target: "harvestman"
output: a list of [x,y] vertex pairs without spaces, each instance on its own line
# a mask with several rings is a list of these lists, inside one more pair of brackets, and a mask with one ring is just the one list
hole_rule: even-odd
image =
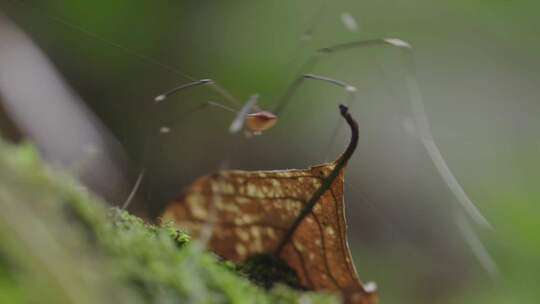
[[[307,61],[301,69],[308,72],[313,69],[323,57],[350,50],[374,46],[391,46],[401,49],[406,59],[407,70],[406,81],[409,92],[411,108],[420,139],[423,145],[439,173],[451,191],[468,214],[478,223],[484,227],[491,228],[489,223],[480,212],[469,198],[449,168],[434,141],[425,111],[423,102],[416,76],[414,60],[410,44],[400,39],[393,38],[353,41],[319,49]],[[314,80],[343,88],[346,94],[346,104],[353,102],[357,88],[343,81],[319,75],[306,73],[298,77],[290,84],[285,93],[278,101],[273,111],[266,111],[259,108],[257,104],[258,95],[254,95],[240,108],[241,102],[216,82],[211,79],[192,80],[192,82],[186,83],[172,89],[154,98],[155,103],[163,101],[180,91],[198,86],[207,86],[215,91],[236,107],[235,109],[213,102],[206,102],[198,109],[210,106],[216,106],[237,113],[229,129],[232,134],[241,130],[245,124],[246,134],[258,134],[271,128],[276,124],[280,113],[283,111],[294,94],[306,80]],[[162,128],[162,131],[168,131],[168,128]]]
[[[278,100],[276,108],[271,112],[261,110],[257,105],[257,95],[251,96],[244,106],[240,108],[240,102],[212,79],[204,79],[198,80],[177,69],[152,58],[139,53],[120,44],[109,41],[81,27],[54,16],[38,10],[20,1],[8,1],[9,3],[32,10],[38,14],[112,47],[120,50],[135,57],[191,80],[192,82],[181,85],[155,98],[156,102],[165,100],[176,92],[196,86],[204,85],[213,89],[228,100],[236,108],[232,108],[213,102],[206,102],[199,107],[215,106],[232,111],[237,113],[229,129],[233,133],[240,131],[244,125],[247,132],[251,134],[257,134],[269,129],[276,124],[279,115],[287,105],[290,99],[305,80],[316,80],[342,87],[347,94],[348,100],[347,104],[353,101],[356,88],[342,81],[318,75],[304,74],[298,77],[288,88],[283,96]],[[319,49],[303,66],[303,73],[307,73],[316,66],[323,57],[352,49],[365,47],[387,45],[401,49],[406,59],[407,70],[406,81],[409,92],[411,107],[419,138],[439,173],[458,201],[473,220],[484,227],[490,228],[492,227],[468,197],[446,163],[434,141],[425,111],[423,102],[416,76],[414,59],[411,46],[405,41],[393,38],[375,39],[349,42]],[[130,194],[123,206],[127,206],[133,197],[142,180],[144,169],[142,169]],[[168,127],[162,127],[161,131],[165,134],[169,131]]]

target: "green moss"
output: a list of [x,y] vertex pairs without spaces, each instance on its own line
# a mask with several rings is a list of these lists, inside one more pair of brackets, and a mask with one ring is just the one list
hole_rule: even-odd
[[[30,145],[16,146],[0,143],[0,303],[258,303],[296,303],[301,299],[309,299],[313,303],[336,303],[332,295],[305,292],[278,285],[269,290],[260,287],[246,279],[244,273],[261,273],[265,263],[250,263],[239,272],[231,263],[220,261],[212,254],[205,251],[201,244],[190,240],[186,234],[173,228],[170,224],[150,225],[122,210],[108,208],[106,204],[87,192],[85,188],[71,178],[54,171],[43,165],[34,149]],[[259,283],[273,281],[281,270],[275,269],[271,279],[248,275]],[[289,282],[291,273],[285,271],[287,279],[282,281]]]

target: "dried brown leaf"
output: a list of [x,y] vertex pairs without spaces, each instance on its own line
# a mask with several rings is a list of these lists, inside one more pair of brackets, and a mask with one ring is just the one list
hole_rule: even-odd
[[350,125],[353,132],[351,142],[343,155],[334,162],[315,166],[302,170],[246,171],[235,170],[223,171],[197,179],[182,195],[168,206],[163,216],[164,220],[173,220],[180,228],[185,229],[196,235],[203,233],[206,227],[211,227],[212,231],[209,236],[209,248],[221,256],[235,262],[242,262],[257,254],[273,254],[283,260],[297,273],[301,285],[311,290],[322,290],[341,291],[346,303],[377,304],[377,295],[375,291],[366,289],[359,279],[348,248],[343,194],[344,168],[356,146],[358,137],[358,127],[347,111],[347,107],[341,107],[341,113]]

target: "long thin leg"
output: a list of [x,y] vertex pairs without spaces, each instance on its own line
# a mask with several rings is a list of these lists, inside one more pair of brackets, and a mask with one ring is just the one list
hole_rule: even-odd
[[34,5],[30,5],[20,0],[8,0],[7,2],[12,4],[14,6],[25,9],[26,12],[30,12],[39,17],[47,19],[51,22],[56,23],[90,38],[100,42],[110,47],[114,48],[150,64],[158,66],[172,73],[187,79],[191,81],[197,79],[186,73],[179,68],[162,62],[154,58],[134,50],[124,45],[109,40],[102,37],[96,33],[89,30],[79,25],[70,22],[62,18],[46,12],[47,11]]
[[[301,73],[312,71],[322,58],[331,55],[335,53],[353,48],[359,48],[388,45],[396,47],[409,49],[411,48],[409,44],[399,39],[390,38],[388,39],[376,39],[357,41],[334,45],[334,46],[318,49],[315,54],[308,59],[301,68]],[[298,77],[286,90],[284,95],[278,100],[277,105],[273,112],[277,114],[281,113],[288,103],[290,99],[301,86],[304,82],[305,79],[309,79],[311,77],[304,77],[311,74],[306,74]],[[330,81],[339,85],[340,81]],[[355,88],[352,85],[351,88]]]
[[[273,113],[277,115],[283,110],[285,106],[296,91],[306,80],[310,80],[321,81],[325,83],[338,86],[344,89],[346,95],[343,103],[348,107],[350,107],[355,98],[355,96],[357,89],[353,86],[346,82],[332,78],[324,76],[312,74],[304,74],[299,77],[290,85],[285,94],[280,101],[277,109]],[[331,139],[326,150],[325,159],[328,152],[335,142],[336,135],[339,131],[342,121],[340,120],[336,125],[333,130]]]
[[146,157],[150,147],[154,146],[156,138],[157,140],[160,134],[165,134],[169,133],[174,129],[174,125],[180,122],[185,118],[195,113],[210,107],[214,107],[226,111],[233,113],[237,113],[235,109],[229,107],[213,101],[207,101],[194,107],[186,111],[181,115],[174,118],[165,122],[154,125],[151,127],[147,134],[145,134],[144,145],[142,155],[140,162],[144,169],[144,165],[146,162]]
[[154,100],[156,103],[164,100],[178,92],[188,88],[190,88],[203,85],[207,86],[215,91],[225,98],[228,102],[232,103],[234,107],[240,107],[241,104],[240,101],[231,94],[225,89],[213,80],[211,79],[202,79],[195,81],[191,82],[180,85],[162,94],[155,97]]
[[[386,38],[384,39],[375,39],[349,42],[319,49],[302,67],[302,72],[309,72],[316,66],[323,57],[332,55],[340,52],[358,48],[362,48],[376,46],[391,46],[401,49],[406,63],[406,80],[409,96],[411,108],[418,132],[423,145],[440,175],[463,208],[474,221],[484,227],[491,229],[491,226],[467,195],[449,168],[441,154],[434,140],[425,110],[423,99],[417,80],[414,58],[411,45],[403,40],[392,38]],[[285,108],[293,94],[304,82],[305,77],[299,77],[290,85],[283,96],[278,102],[274,113],[280,113]]]
[[215,107],[232,113],[238,112],[234,109],[216,102],[212,101],[207,101],[183,113],[183,115],[174,118],[164,123],[163,122],[159,128],[160,133],[167,133],[171,130],[171,126],[183,120],[184,118],[204,109],[211,107]]
[[15,0],[9,0],[8,2],[15,6],[21,7],[51,21],[52,22],[60,24],[70,29],[113,48],[117,49],[125,53],[135,57],[147,63],[158,66],[174,74],[193,81],[187,85],[182,85],[164,94],[157,96],[154,100],[158,102],[166,99],[168,95],[172,94],[177,91],[187,87],[202,84],[207,84],[212,89],[229,101],[236,107],[240,107],[240,102],[231,94],[221,86],[211,79],[204,79],[196,81],[194,77],[184,72],[180,69],[169,64],[166,64],[154,58],[131,49],[122,44],[110,41],[89,30],[74,23],[69,22],[63,19],[36,8],[21,1]]
[[148,151],[154,140],[160,134],[165,134],[171,132],[171,126],[180,121],[186,116],[188,116],[194,113],[209,107],[214,107],[219,108],[233,113],[237,112],[233,109],[218,103],[212,101],[208,101],[186,112],[180,117],[178,117],[163,124],[162,123],[158,130],[152,129],[150,134],[147,134],[143,150],[141,161],[141,167],[138,174],[137,178],[127,198],[123,204],[121,209],[126,209],[130,204],[134,198],[140,187],[144,178],[146,169],[146,164],[147,160],[146,158]]
[[144,168],[140,169],[139,173],[135,182],[127,198],[122,205],[121,209],[127,209],[127,208],[130,204],[134,198],[138,191],[143,180],[145,173],[145,168],[143,167]]
[[[323,19],[326,17],[324,13],[326,12],[327,5],[327,1],[322,0],[318,8],[317,8],[313,16],[306,18],[308,19],[304,24],[300,23],[300,28],[305,28],[298,40],[299,40],[301,47],[306,43],[304,42],[311,40],[318,28],[322,23]],[[301,7],[297,7],[297,14],[301,17],[306,14]],[[298,20],[302,21],[303,17]]]
[[278,102],[277,107],[273,111],[274,114],[279,115],[284,109],[294,94],[301,86],[306,80],[314,80],[321,81],[341,87],[347,92],[352,94],[356,92],[357,89],[353,86],[343,81],[323,76],[312,74],[305,74],[298,77],[287,89],[285,93]]
[[[348,107],[350,107],[355,98],[357,88],[343,81],[323,76],[311,74],[304,74],[295,81],[289,90],[289,94],[287,98],[291,98],[295,90],[306,80],[316,80],[321,81],[341,87],[344,89],[346,95],[343,103]],[[325,161],[327,157],[329,150],[334,146],[337,135],[342,124],[341,120],[337,122],[337,123],[333,130],[332,135],[328,144],[324,155]]]

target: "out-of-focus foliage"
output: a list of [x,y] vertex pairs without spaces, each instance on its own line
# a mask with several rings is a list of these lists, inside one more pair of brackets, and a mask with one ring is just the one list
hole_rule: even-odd
[[229,266],[217,260],[214,255],[204,252],[197,243],[189,242],[188,236],[166,225],[156,226],[146,224],[140,219],[118,209],[109,209],[74,180],[49,169],[41,163],[32,147],[28,145],[18,147],[0,142],[0,251],[0,303],[296,303],[301,299],[315,303],[335,303],[335,298],[330,295],[300,292],[281,286],[268,291],[255,286]]

